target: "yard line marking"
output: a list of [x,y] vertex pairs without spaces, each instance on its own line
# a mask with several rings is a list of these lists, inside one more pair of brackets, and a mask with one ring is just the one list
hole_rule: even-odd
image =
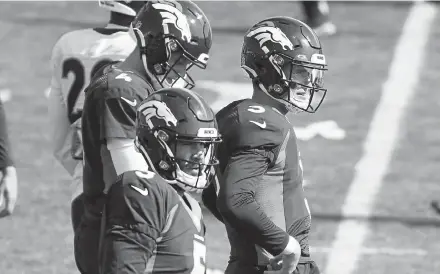
[[[397,44],[389,72],[388,80],[382,85],[382,95],[371,122],[368,134],[363,147],[365,153],[355,167],[356,173],[345,200],[342,210],[343,215],[354,215],[369,216],[373,208],[375,197],[380,189],[392,155],[398,134],[400,121],[403,112],[415,90],[424,56],[424,47],[427,42],[431,24],[437,11],[433,5],[422,2],[417,2],[412,7],[408,16]],[[329,274],[349,274],[354,272],[362,249],[363,242],[368,232],[368,223],[354,220],[345,220],[340,223],[329,255],[324,273]]]

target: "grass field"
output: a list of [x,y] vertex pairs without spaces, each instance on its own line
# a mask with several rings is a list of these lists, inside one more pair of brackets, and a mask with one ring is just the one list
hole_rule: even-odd
[[[393,144],[392,156],[378,193],[373,200],[373,211],[367,215],[344,216],[342,208],[349,188],[358,171],[356,165],[366,152],[363,146],[385,82],[388,78],[395,47],[411,7],[410,3],[354,2],[330,2],[331,15],[339,30],[336,36],[322,40],[330,69],[326,76],[328,95],[319,112],[313,115],[301,114],[294,118],[295,126],[301,128],[321,121],[334,120],[346,134],[342,140],[333,140],[319,136],[299,143],[307,181],[306,192],[312,212],[312,231],[310,240],[314,257],[321,268],[325,270],[339,224],[348,218],[369,228],[360,249],[354,250],[361,255],[352,273],[366,274],[397,273],[413,273],[436,274],[440,272],[440,218],[429,209],[429,201],[440,198],[440,137],[439,121],[440,83],[440,15],[434,18],[426,45],[423,49],[423,63],[416,73],[420,75],[414,92],[400,120],[398,137]],[[0,220],[0,274],[60,273],[77,273],[72,254],[72,233],[70,223],[70,206],[69,177],[55,161],[50,152],[47,133],[47,103],[43,93],[50,81],[49,59],[53,45],[62,34],[70,30],[104,24],[108,13],[99,9],[96,2],[0,2],[0,90],[10,90],[13,96],[6,104],[9,126],[19,179],[19,199],[14,216]],[[247,81],[239,67],[242,34],[249,26],[262,18],[275,15],[302,16],[299,4],[290,2],[209,2],[199,2],[211,21],[214,29],[214,44],[208,69],[195,73],[194,78],[200,80],[199,90],[212,105],[221,106],[245,94],[250,88],[242,85]],[[224,229],[212,216],[207,215],[209,268],[225,270],[229,249]],[[409,50],[405,66],[412,66],[411,58],[414,53]],[[367,167],[367,173],[375,173],[375,165]],[[418,39],[418,33],[413,33],[413,39]],[[397,89],[393,94],[400,96]]]

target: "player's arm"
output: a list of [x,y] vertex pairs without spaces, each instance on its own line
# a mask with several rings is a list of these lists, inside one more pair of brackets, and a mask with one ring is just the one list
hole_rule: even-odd
[[[127,171],[136,170],[148,171],[148,167],[146,162],[141,154],[137,152],[134,145],[135,131],[136,107],[129,104],[120,96],[113,96],[113,97],[105,99],[104,106],[104,111],[101,123],[101,137],[106,143],[107,148],[110,152],[114,168],[117,175],[119,175]],[[128,100],[140,100],[125,94],[124,98],[131,98]],[[123,92],[118,92],[118,94],[123,94]],[[130,94],[128,91],[126,94]]]
[[217,195],[217,190],[219,189],[218,184],[219,184],[217,175],[215,177],[211,179],[213,180],[209,186],[205,189],[203,190],[202,195],[202,201],[206,208],[221,222],[223,222],[223,218],[216,205]]
[[106,229],[102,243],[102,251],[103,259],[101,262],[101,268],[105,274],[133,273],[144,273],[149,262],[156,248],[156,244],[161,232],[167,224],[168,214],[172,208],[167,202],[169,199],[166,192],[158,190],[157,185],[146,183],[143,179],[135,178],[137,175],[149,177],[148,173],[134,172],[129,172],[122,175],[123,179],[112,186],[107,196],[106,209],[105,215]]
[[7,124],[5,112],[3,105],[0,99],[0,207],[3,206],[3,202],[5,202],[4,209],[0,213],[0,218],[10,215],[14,210],[18,192],[17,185],[17,177],[16,170],[13,163],[10,151],[10,146],[8,133],[7,128]]
[[5,111],[3,104],[3,103],[0,99],[0,170],[3,171],[8,167],[13,166],[13,162],[11,156],[10,149],[10,145],[8,133],[7,123]]
[[273,156],[272,152],[262,149],[251,149],[249,150],[243,150],[231,156],[222,177],[217,202],[217,207],[226,222],[236,230],[241,231],[253,242],[262,247],[274,256],[281,254],[285,252],[292,253],[291,249],[297,252],[295,244],[296,240],[288,235],[289,234],[274,224],[261,208],[254,196],[259,185],[272,160]]
[[111,157],[115,168],[116,174],[119,175],[127,171],[136,170],[147,171],[148,169],[145,160],[141,154],[137,152],[135,148],[133,139],[125,138],[109,138],[107,142],[107,147],[110,152]]

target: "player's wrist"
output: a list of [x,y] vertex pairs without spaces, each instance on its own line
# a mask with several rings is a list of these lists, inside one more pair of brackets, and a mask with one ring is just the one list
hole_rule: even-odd
[[283,255],[289,255],[294,254],[300,256],[301,252],[301,248],[299,243],[296,239],[291,236],[289,236],[289,240],[285,248],[284,249],[281,253]]

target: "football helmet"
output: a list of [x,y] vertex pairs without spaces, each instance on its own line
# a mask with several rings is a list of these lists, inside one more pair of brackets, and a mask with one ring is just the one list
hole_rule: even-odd
[[195,191],[208,187],[211,176],[214,172],[214,166],[218,164],[216,153],[217,144],[221,141],[214,113],[205,101],[191,90],[183,88],[164,88],[147,97],[138,107],[136,121],[136,132],[135,145],[138,151],[143,155],[151,169],[171,184],[177,184],[186,191]]
[[187,72],[195,65],[205,70],[209,58],[208,54],[212,44],[212,30],[209,21],[201,9],[194,3],[190,1],[158,0],[153,0],[148,2],[140,11],[132,23],[130,28],[130,32],[132,36],[137,42],[140,51],[143,64],[145,69],[148,73],[153,75],[162,87],[183,87],[191,89],[195,86],[194,82]]
[[135,17],[137,13],[145,3],[147,1],[136,1],[128,0],[124,1],[106,0],[99,0],[99,7],[109,10],[109,11],[124,14],[130,16]]
[[309,26],[298,20],[288,17],[272,17],[259,22],[250,28],[245,35],[241,56],[241,66],[261,89],[274,99],[284,104],[291,111],[304,111],[313,113],[319,108],[325,96],[327,91],[323,86],[324,73],[327,69],[326,59],[322,51],[322,47],[318,37]]

